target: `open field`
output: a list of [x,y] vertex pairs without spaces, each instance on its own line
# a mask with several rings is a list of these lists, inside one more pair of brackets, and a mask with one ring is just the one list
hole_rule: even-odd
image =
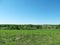
[[0,45],[60,45],[60,30],[0,30]]

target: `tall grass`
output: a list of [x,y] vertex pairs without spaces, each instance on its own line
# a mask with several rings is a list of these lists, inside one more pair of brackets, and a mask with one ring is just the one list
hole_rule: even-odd
[[0,30],[0,45],[60,45],[60,30]]

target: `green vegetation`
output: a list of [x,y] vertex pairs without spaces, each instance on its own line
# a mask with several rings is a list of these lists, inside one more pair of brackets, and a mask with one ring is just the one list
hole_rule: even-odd
[[0,30],[0,45],[60,45],[60,30]]
[[3,25],[1,23],[0,28],[0,30],[36,30],[40,29],[38,30],[43,29],[60,29],[60,25],[34,25],[30,24],[26,25],[27,24],[23,25],[16,25],[12,24],[6,25],[7,24]]

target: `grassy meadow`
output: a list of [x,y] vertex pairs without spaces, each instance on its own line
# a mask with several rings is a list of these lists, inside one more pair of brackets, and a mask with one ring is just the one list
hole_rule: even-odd
[[60,45],[60,30],[0,30],[0,45]]

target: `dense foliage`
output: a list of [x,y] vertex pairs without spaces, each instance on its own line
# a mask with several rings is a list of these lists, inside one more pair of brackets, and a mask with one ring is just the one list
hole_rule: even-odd
[[28,25],[14,25],[10,24],[12,25],[0,25],[0,30],[30,30],[43,29],[60,29],[60,25],[30,25],[32,24]]

